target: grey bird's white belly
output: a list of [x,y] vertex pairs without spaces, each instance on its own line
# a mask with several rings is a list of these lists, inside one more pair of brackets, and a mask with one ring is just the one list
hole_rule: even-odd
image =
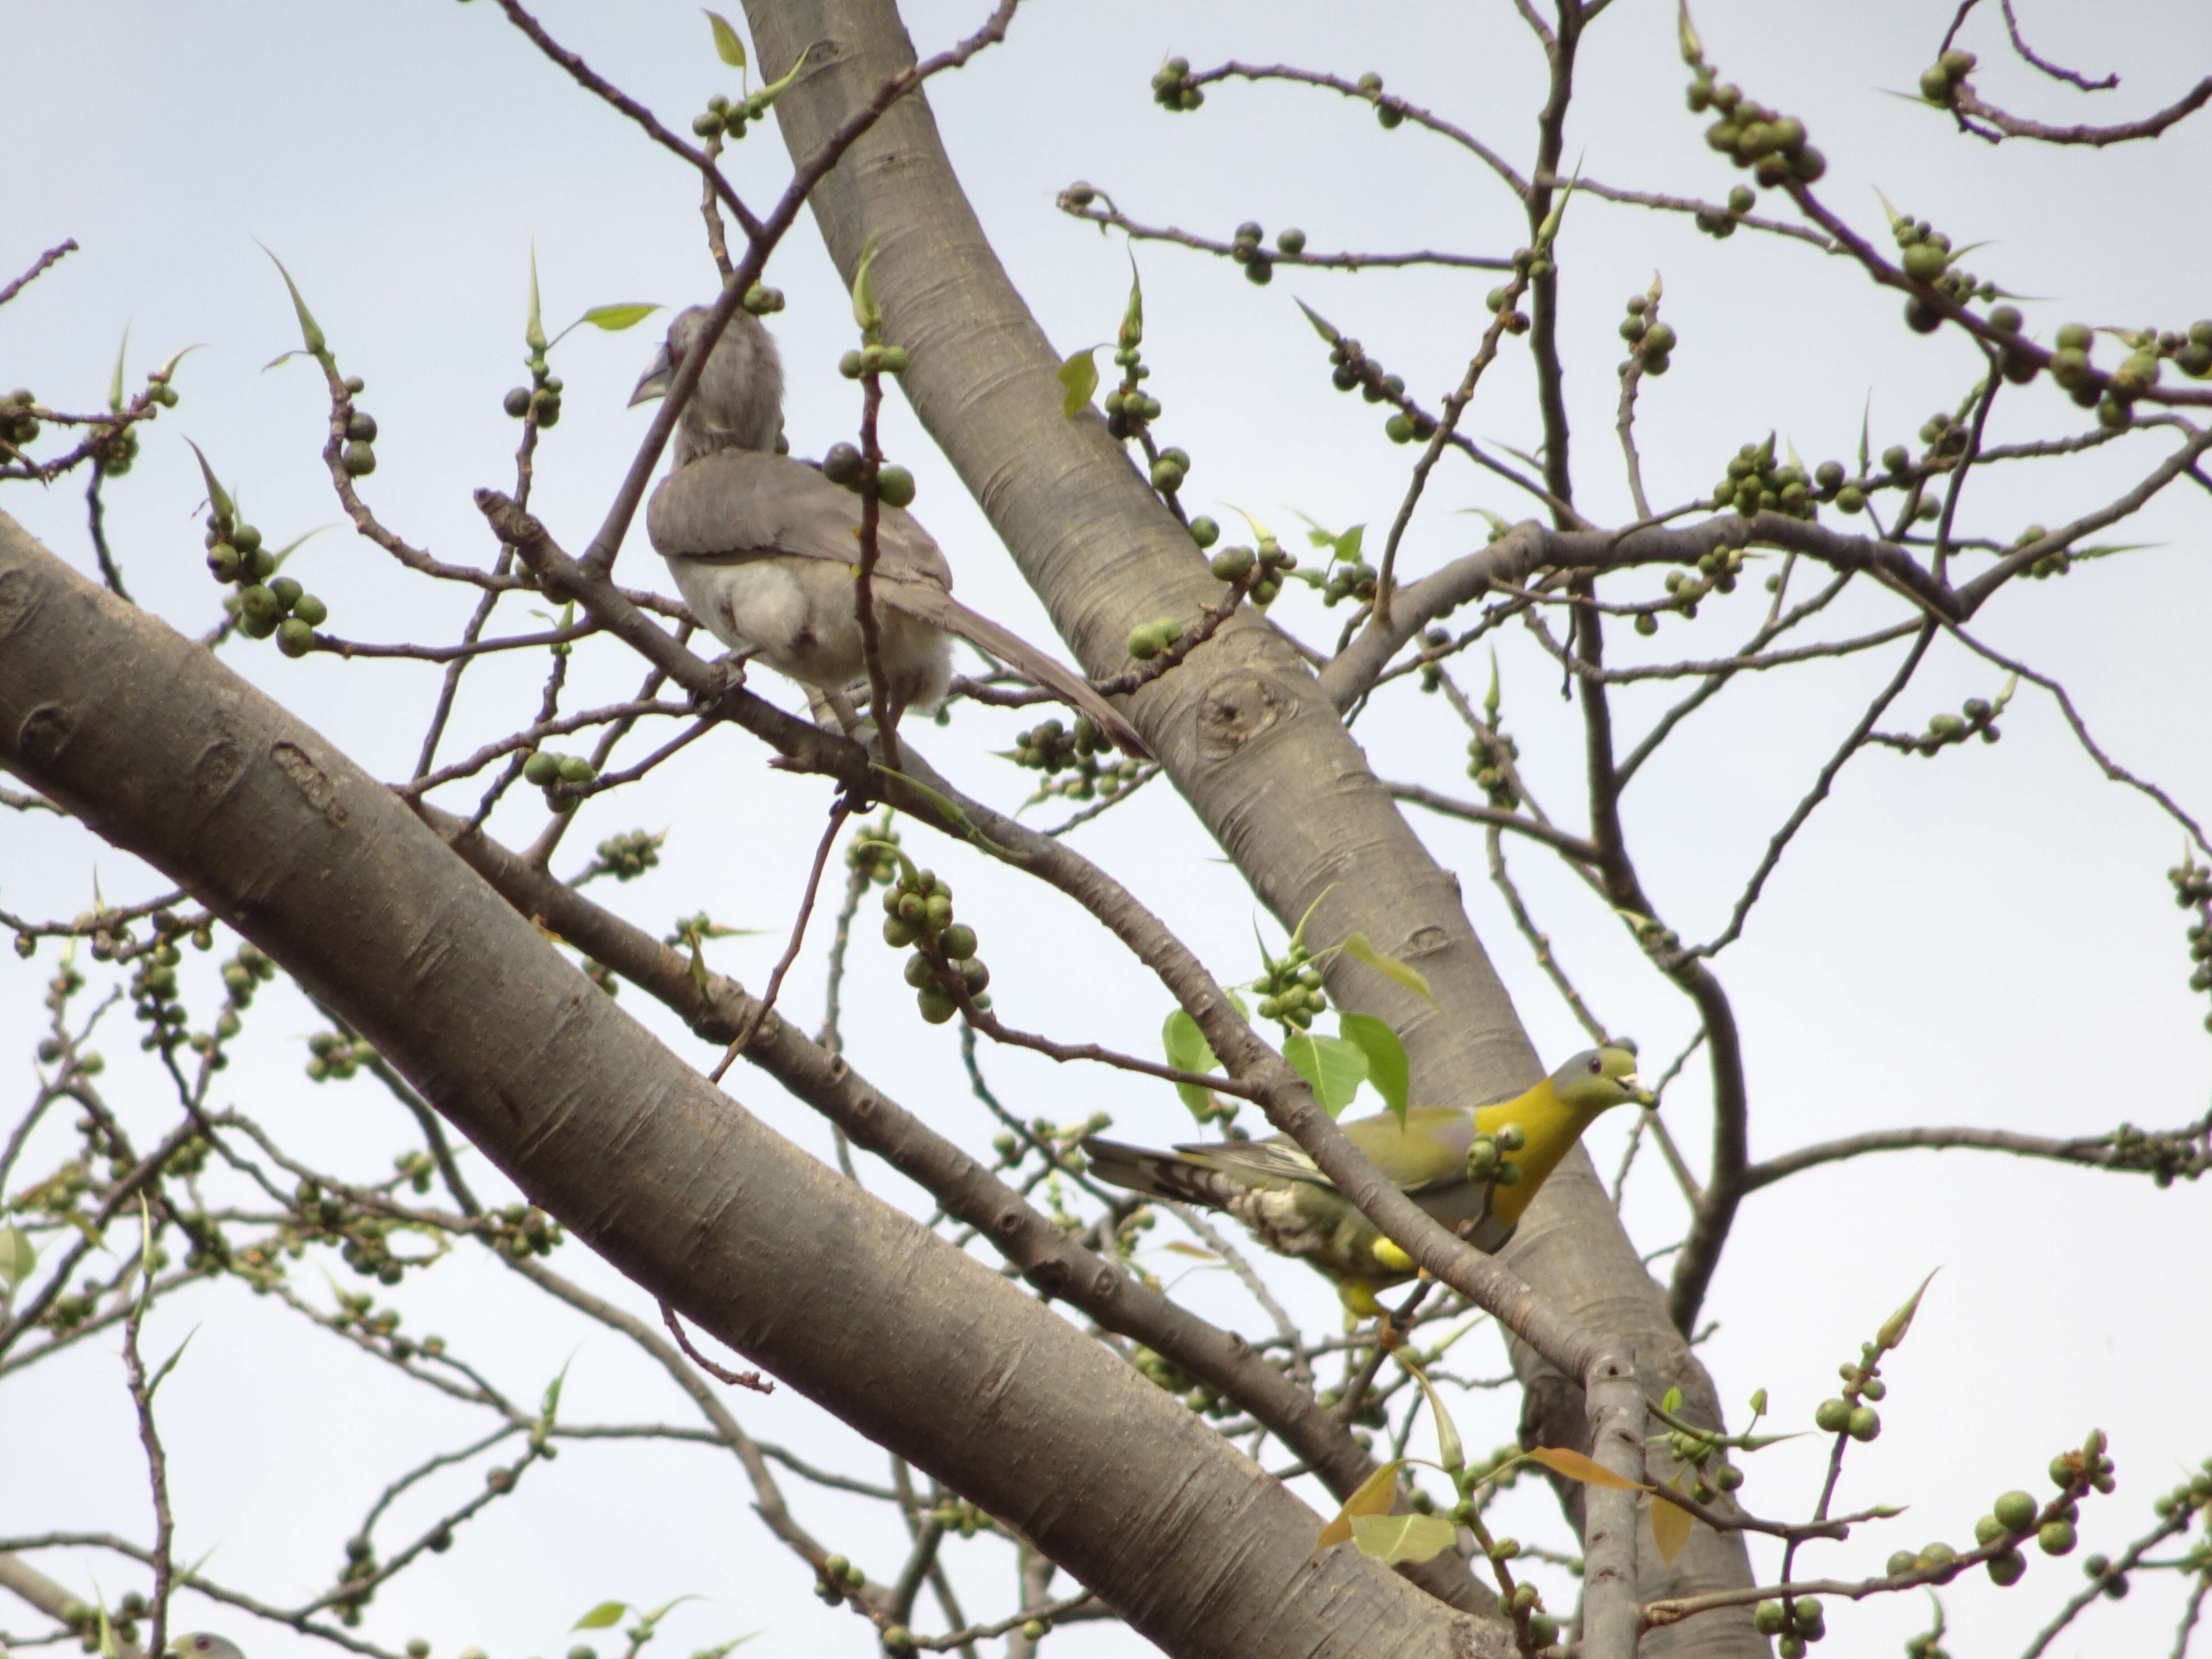
[[[682,596],[696,617],[726,646],[798,682],[831,692],[845,690],[866,678],[864,641],[858,617],[852,566],[817,558],[770,556],[725,565],[672,555],[667,561]],[[940,630],[879,602],[876,608],[881,654],[890,698],[897,707],[934,708],[951,678],[950,642]]]

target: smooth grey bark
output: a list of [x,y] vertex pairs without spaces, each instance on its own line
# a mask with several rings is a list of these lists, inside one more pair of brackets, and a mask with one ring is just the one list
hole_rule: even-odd
[[75,573],[0,514],[0,762],[112,842],[157,866],[261,947],[362,1033],[438,1109],[542,1206],[635,1282],[793,1388],[1020,1529],[1165,1650],[1179,1655],[1462,1655],[1510,1652],[1500,1626],[1460,1615],[1353,1551],[1311,1557],[1316,1516],[1196,1418],[1044,1306],[783,1140],[670,1053],[571,966],[392,793],[207,652]]
[[[895,104],[815,190],[811,203],[831,256],[849,282],[868,243],[888,340],[908,350],[902,390],[986,513],[1069,646],[1094,676],[1121,670],[1129,629],[1161,614],[1192,617],[1219,596],[1202,558],[1091,414],[1064,419],[1055,353],[1005,275],[955,177],[925,100],[917,93]],[[1510,1097],[1542,1076],[1543,1068],[1462,909],[1457,880],[1423,848],[1301,657],[1266,622],[1243,617],[1132,700],[1132,714],[1190,806],[1286,927],[1318,903],[1309,936],[1327,943],[1355,930],[1428,975],[1434,1006],[1342,957],[1329,964],[1329,990],[1339,1004],[1384,1017],[1407,1042],[1418,1098],[1469,1104]],[[1667,1317],[1662,1291],[1643,1266],[1580,1151],[1546,1183],[1508,1256],[1513,1267],[1587,1326],[1627,1339],[1653,1393],[1679,1383],[1690,1412],[1722,1421],[1711,1383]],[[748,0],[747,15],[765,74],[781,77],[806,52],[804,70],[775,108],[793,156],[811,155],[848,113],[915,58],[890,0]],[[1741,1541],[1700,1528],[1671,1568],[1641,1551],[1638,1593],[1644,1600],[1754,1583]],[[1528,1395],[1530,1440],[1586,1448],[1589,1431],[1579,1391],[1516,1351]],[[1745,1610],[1647,1634],[1647,1655],[1762,1653]]]

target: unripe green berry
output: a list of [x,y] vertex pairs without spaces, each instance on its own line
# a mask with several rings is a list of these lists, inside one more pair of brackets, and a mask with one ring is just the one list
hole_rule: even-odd
[[2076,1547],[2077,1536],[2073,1522],[2064,1520],[2053,1520],[2044,1524],[2037,1534],[2038,1547],[2046,1554],[2056,1557],[2069,1553]]
[[879,466],[877,480],[877,497],[886,506],[901,509],[911,504],[915,495],[915,484],[911,472],[904,467],[894,464]]
[[974,957],[977,945],[976,936],[973,928],[964,924],[955,924],[943,930],[940,944],[946,957],[956,961]]
[[1993,1516],[2009,1534],[2017,1534],[2025,1533],[2035,1525],[2039,1507],[2030,1493],[2014,1489],[2002,1494],[1993,1504]]
[[1825,1432],[1841,1432],[1848,1428],[1852,1407],[1839,1397],[1823,1401],[1816,1409],[1815,1417],[1816,1428]]

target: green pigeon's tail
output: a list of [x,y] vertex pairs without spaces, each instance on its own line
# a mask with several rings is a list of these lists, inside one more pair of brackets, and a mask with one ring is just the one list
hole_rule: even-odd
[[1224,1208],[1230,1199],[1245,1189],[1245,1183],[1175,1152],[1139,1147],[1090,1136],[1079,1143],[1091,1164],[1090,1173],[1101,1181],[1152,1197],[1217,1209]]

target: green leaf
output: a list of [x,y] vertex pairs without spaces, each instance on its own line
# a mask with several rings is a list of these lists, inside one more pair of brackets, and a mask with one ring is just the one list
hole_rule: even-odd
[[1132,253],[1131,258],[1132,283],[1119,335],[1119,344],[1125,349],[1133,348],[1141,343],[1143,334],[1143,305],[1140,280]]
[[1340,948],[1346,953],[1415,993],[1434,1005],[1435,1001],[1425,976],[1401,961],[1376,951],[1362,933],[1353,933],[1346,939]]
[[1310,323],[1326,343],[1334,345],[1339,343],[1340,337],[1340,331],[1301,300],[1296,301]]
[[1334,556],[1337,561],[1347,563],[1357,563],[1360,557],[1364,536],[1364,525],[1355,525],[1334,540]]
[[193,1331],[188,1334],[165,1362],[160,1366],[149,1381],[146,1390],[149,1401],[162,1382],[179,1363],[199,1327],[195,1327]]
[[1349,1104],[1368,1073],[1368,1059],[1358,1046],[1343,1039],[1297,1032],[1283,1043],[1283,1054],[1310,1087],[1318,1103],[1334,1118]]
[[573,1355],[571,1360],[564,1363],[561,1370],[549,1383],[544,1393],[541,1404],[540,1425],[550,1426],[556,1421],[560,1400],[568,1369],[573,1359]]
[[600,1629],[614,1626],[628,1609],[628,1604],[619,1601],[606,1601],[596,1606],[576,1622],[572,1630]]
[[1403,1468],[1403,1460],[1395,1460],[1382,1464],[1348,1498],[1337,1515],[1322,1528],[1314,1553],[1316,1556],[1333,1546],[1353,1538],[1353,1524],[1360,1517],[1386,1515],[1395,1504],[1398,1472]]
[[[1289,941],[1291,947],[1303,944],[1305,930],[1321,904],[1339,884],[1332,882],[1316,896],[1300,919]],[[1254,526],[1256,532],[1264,539],[1272,539],[1255,522]],[[1271,960],[1268,964],[1271,969],[1275,965]]]
[[811,51],[811,42],[786,75],[754,94],[746,100],[745,112],[748,120],[758,119],[793,82],[803,69]]
[[629,302],[593,307],[584,313],[579,322],[590,324],[607,331],[619,331],[631,327],[663,307],[659,303]]
[[11,1225],[0,1230],[0,1280],[11,1294],[28,1278],[36,1267],[38,1250],[27,1232],[18,1226]]
[[1686,0],[1680,6],[1678,19],[1678,36],[1680,52],[1685,64],[1692,68],[1702,66],[1704,59],[1702,43],[1692,22]]
[[130,329],[126,324],[112,375],[109,397],[109,404],[112,412],[120,413],[124,406],[124,381]]
[[325,354],[326,343],[323,332],[308,310],[289,272],[274,253],[264,246],[264,251],[276,266],[292,299],[301,331],[305,352],[319,357]]
[[[1166,1018],[1161,1036],[1168,1063],[1180,1070],[1198,1073],[1212,1073],[1220,1064],[1193,1018],[1179,1007]],[[1197,1085],[1180,1083],[1174,1085],[1185,1106],[1202,1122],[1213,1113],[1212,1092]]]
[[548,349],[548,343],[543,329],[539,286],[533,239],[529,251],[530,289],[526,329],[526,343],[534,355],[543,355]]
[[1365,1516],[1354,1518],[1350,1524],[1350,1532],[1360,1553],[1389,1565],[1425,1561],[1455,1544],[1457,1529],[1447,1520],[1440,1516],[1411,1513],[1400,1515]]
[[871,769],[896,779],[905,787],[922,796],[970,843],[1009,864],[1020,863],[1014,854],[986,836],[957,804],[945,795],[908,775],[896,772],[878,762],[871,762]]
[[1662,1409],[1668,1413],[1677,1413],[1681,1409],[1682,1395],[1679,1386],[1670,1386],[1661,1402]]
[[743,43],[733,28],[721,15],[708,9],[705,14],[709,20],[717,53],[723,63],[743,70],[748,67],[747,56]]
[[1431,1413],[1438,1445],[1438,1464],[1447,1474],[1456,1474],[1466,1464],[1459,1434],[1443,1404],[1421,1367],[1401,1347],[1395,1355],[1401,1367],[1413,1376],[1420,1388]]
[[1339,1032],[1359,1048],[1366,1061],[1367,1077],[1403,1128],[1409,1103],[1409,1066],[1403,1043],[1386,1022],[1369,1014],[1340,1013]]
[[1094,346],[1073,353],[1062,361],[1057,376],[1065,391],[1063,404],[1064,417],[1072,419],[1081,410],[1087,406],[1097,386],[1100,378],[1093,356],[1099,347]]
[[1908,1333],[1923,1295],[1935,1275],[1932,1270],[1905,1304],[1895,1311],[1879,1330],[1877,1340],[1881,1346],[1887,1350],[1898,1348]]
[[222,489],[204,455],[192,441],[187,438],[185,441],[198,458],[208,490],[208,499],[211,513],[217,518],[228,523],[235,519],[235,509],[231,499]]
[[872,341],[881,327],[883,319],[881,309],[873,289],[871,270],[876,249],[872,234],[863,248],[852,286],[852,313],[855,322],[868,339]]

